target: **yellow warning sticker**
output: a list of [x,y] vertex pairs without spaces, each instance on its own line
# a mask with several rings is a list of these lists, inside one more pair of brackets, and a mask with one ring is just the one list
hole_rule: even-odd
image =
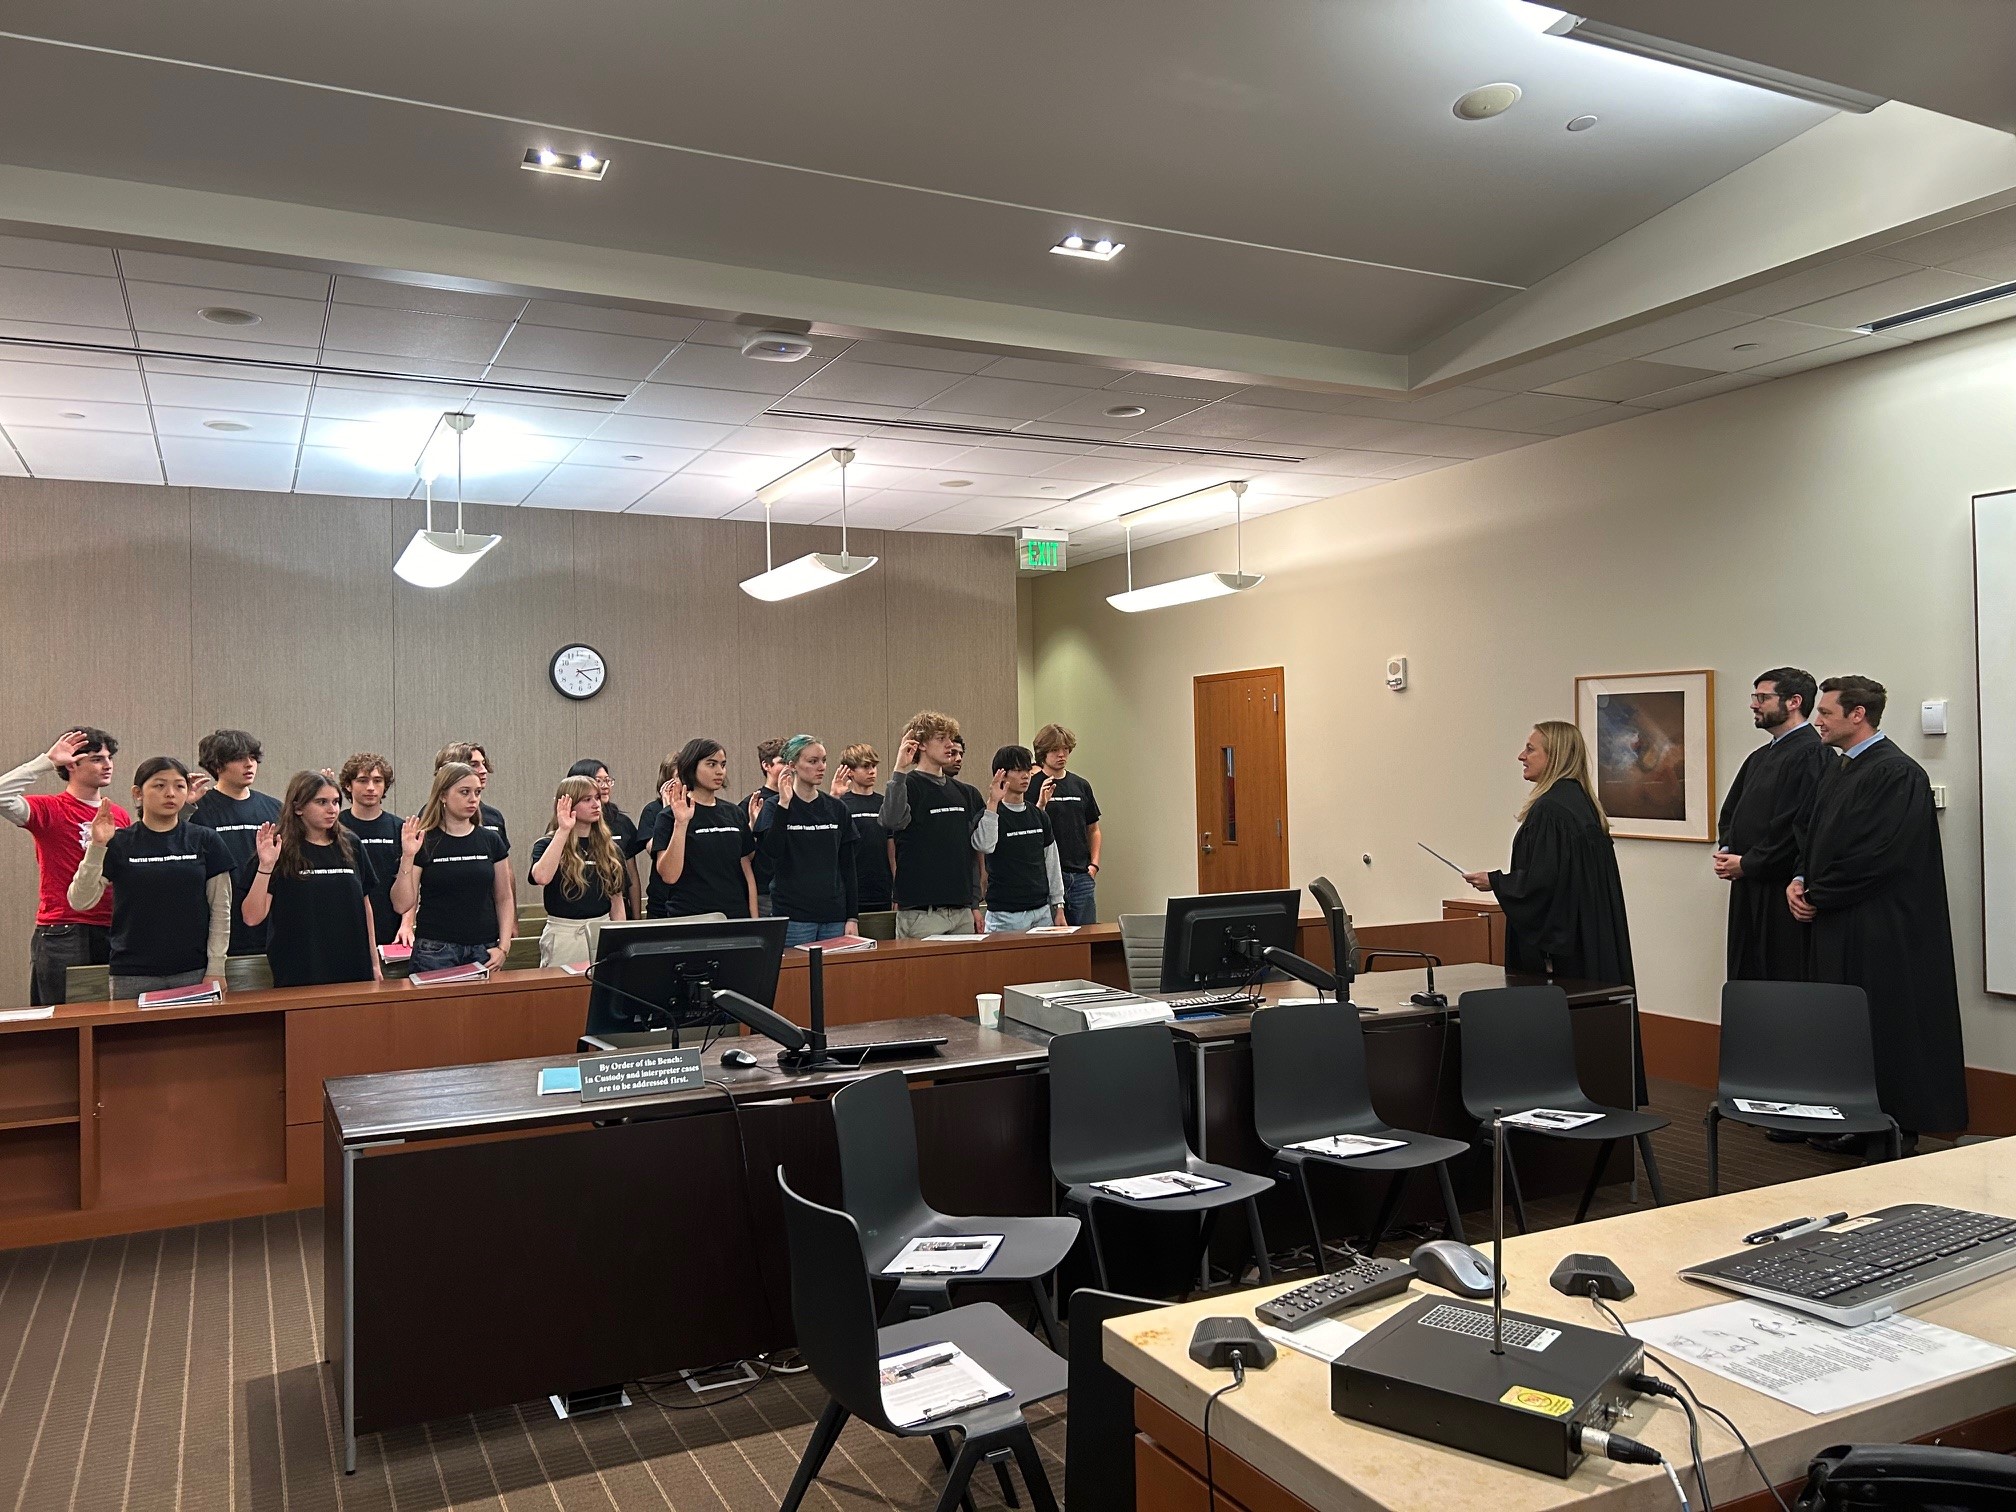
[[1500,1397],[1502,1403],[1550,1417],[1563,1417],[1572,1412],[1574,1404],[1569,1398],[1532,1388],[1514,1385]]

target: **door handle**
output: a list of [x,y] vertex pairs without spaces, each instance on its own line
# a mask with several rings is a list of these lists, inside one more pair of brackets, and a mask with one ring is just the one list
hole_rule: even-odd
[[1214,853],[1214,848],[1211,843],[1211,837],[1210,832],[1204,832],[1202,844],[1201,848],[1203,853],[1208,855]]

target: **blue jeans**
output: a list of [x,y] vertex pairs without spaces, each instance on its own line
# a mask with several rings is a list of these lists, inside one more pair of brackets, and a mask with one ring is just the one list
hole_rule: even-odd
[[807,921],[789,920],[787,924],[785,943],[787,948],[813,942],[841,937],[846,933],[844,922],[820,923]]
[[1095,891],[1096,883],[1090,872],[1067,871],[1063,873],[1065,900],[1065,922],[1071,925],[1088,925],[1096,922],[1097,917]]
[[466,945],[420,939],[415,939],[409,963],[410,972],[417,973],[486,961],[491,945]]
[[985,933],[990,934],[1016,932],[1023,932],[1048,925],[1051,921],[1051,911],[1047,906],[1029,910],[1009,911],[999,911],[989,908],[985,913]]

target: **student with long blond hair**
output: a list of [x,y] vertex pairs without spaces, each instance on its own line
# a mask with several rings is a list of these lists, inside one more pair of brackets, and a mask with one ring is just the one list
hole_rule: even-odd
[[382,977],[369,898],[376,881],[371,862],[339,819],[343,799],[335,781],[318,772],[301,771],[289,780],[278,821],[262,823],[254,835],[254,857],[240,909],[246,925],[265,928],[267,957],[276,987],[373,980]]
[[1575,724],[1548,720],[1534,727],[1519,755],[1522,772],[1534,789],[1520,812],[1508,870],[1465,874],[1473,888],[1494,893],[1506,916],[1506,965],[1508,972],[1610,983],[1632,984],[1634,972],[1623,894],[1608,820],[1596,796],[1583,737]]
[[540,938],[540,966],[548,967],[593,959],[596,936],[602,923],[624,920],[625,859],[606,822],[604,801],[593,776],[571,775],[561,780],[555,795],[555,808],[544,835],[533,843],[530,881],[543,889],[547,919]]
[[415,973],[480,962],[494,970],[502,965],[516,921],[508,849],[500,835],[480,823],[482,782],[468,763],[450,761],[437,768],[425,807],[402,826],[400,869],[391,888],[392,905],[402,913],[417,907],[411,965]]

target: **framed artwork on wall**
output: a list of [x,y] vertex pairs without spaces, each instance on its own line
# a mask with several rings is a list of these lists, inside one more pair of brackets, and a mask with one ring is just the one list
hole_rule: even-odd
[[1576,721],[1587,744],[1597,799],[1609,816],[1613,837],[1714,843],[1716,821],[1714,771],[1714,674],[1711,669],[1660,673],[1581,676],[1576,678]]

